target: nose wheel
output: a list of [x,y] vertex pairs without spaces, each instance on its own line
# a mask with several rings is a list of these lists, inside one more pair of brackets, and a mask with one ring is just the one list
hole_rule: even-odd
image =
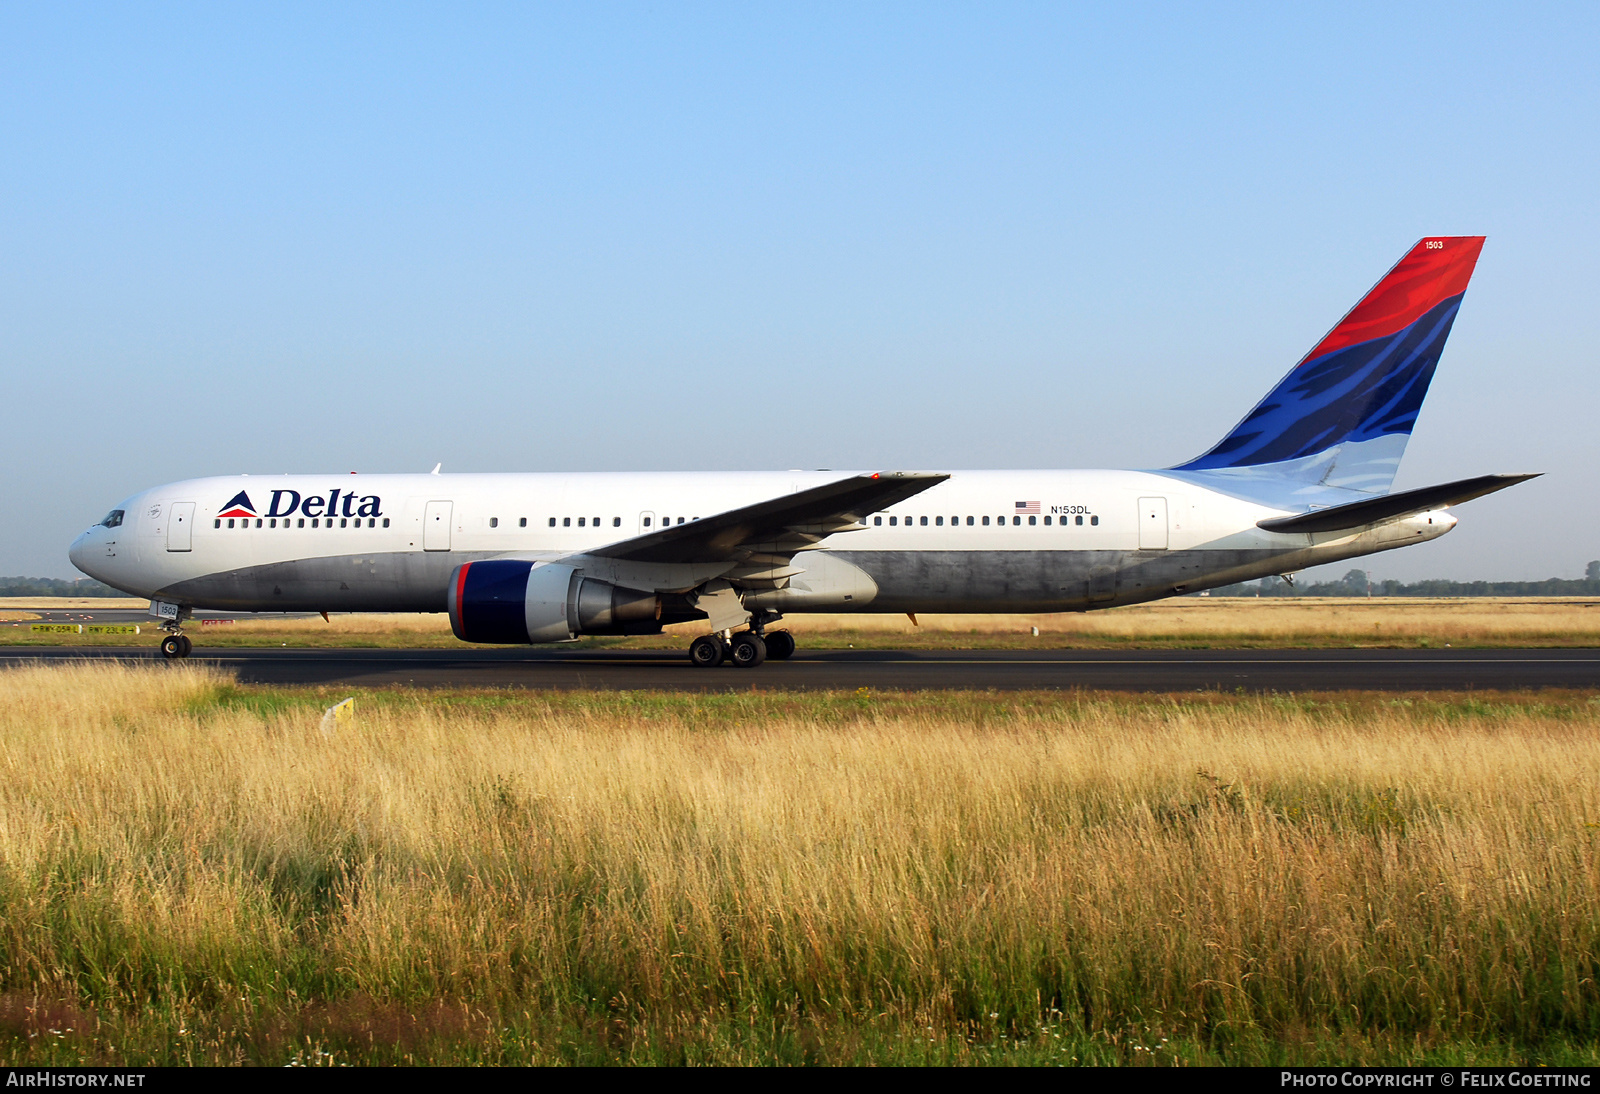
[[170,633],[164,637],[160,645],[160,650],[165,659],[174,660],[187,658],[192,650],[192,642],[189,637],[180,633]]

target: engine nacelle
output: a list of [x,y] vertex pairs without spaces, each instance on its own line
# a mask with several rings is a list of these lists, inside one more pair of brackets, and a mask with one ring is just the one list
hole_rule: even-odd
[[486,560],[461,564],[452,574],[448,594],[449,619],[456,637],[468,642],[522,644],[564,641],[580,635],[657,633],[660,629],[661,601],[658,594],[620,587],[583,576],[583,571],[560,564],[512,560]]

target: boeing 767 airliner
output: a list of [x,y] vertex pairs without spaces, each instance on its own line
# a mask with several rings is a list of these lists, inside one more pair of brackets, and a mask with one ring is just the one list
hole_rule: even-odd
[[456,636],[471,643],[548,643],[581,635],[657,634],[665,624],[699,621],[705,632],[688,650],[694,665],[752,667],[793,653],[794,639],[772,626],[786,614],[826,611],[973,613],[1084,611],[1163,598],[1432,540],[1456,525],[1446,507],[1513,485],[1530,475],[1487,475],[1399,493],[1388,492],[1483,244],[1483,236],[1421,239],[1234,429],[1205,454],[1160,471],[1058,471],[384,475],[203,478],[157,487],[124,501],[71,544],[70,559],[85,574],[144,598],[166,631],[162,653],[183,658],[192,647],[181,627],[194,608],[252,611],[448,612]]

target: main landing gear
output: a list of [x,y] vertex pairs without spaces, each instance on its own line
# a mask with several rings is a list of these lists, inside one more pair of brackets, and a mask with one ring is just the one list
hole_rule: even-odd
[[750,630],[734,634],[727,632],[709,634],[697,638],[688,649],[691,663],[698,667],[713,668],[727,662],[738,668],[755,668],[767,660],[786,660],[795,652],[796,645],[793,636],[787,631],[766,631],[764,622],[753,622]]

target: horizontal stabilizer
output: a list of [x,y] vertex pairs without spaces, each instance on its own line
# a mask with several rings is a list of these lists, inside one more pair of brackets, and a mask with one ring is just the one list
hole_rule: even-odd
[[1487,475],[1312,511],[1308,513],[1259,521],[1257,526],[1268,531],[1286,533],[1309,533],[1345,530],[1386,520],[1437,509],[1477,498],[1539,476],[1535,474]]

